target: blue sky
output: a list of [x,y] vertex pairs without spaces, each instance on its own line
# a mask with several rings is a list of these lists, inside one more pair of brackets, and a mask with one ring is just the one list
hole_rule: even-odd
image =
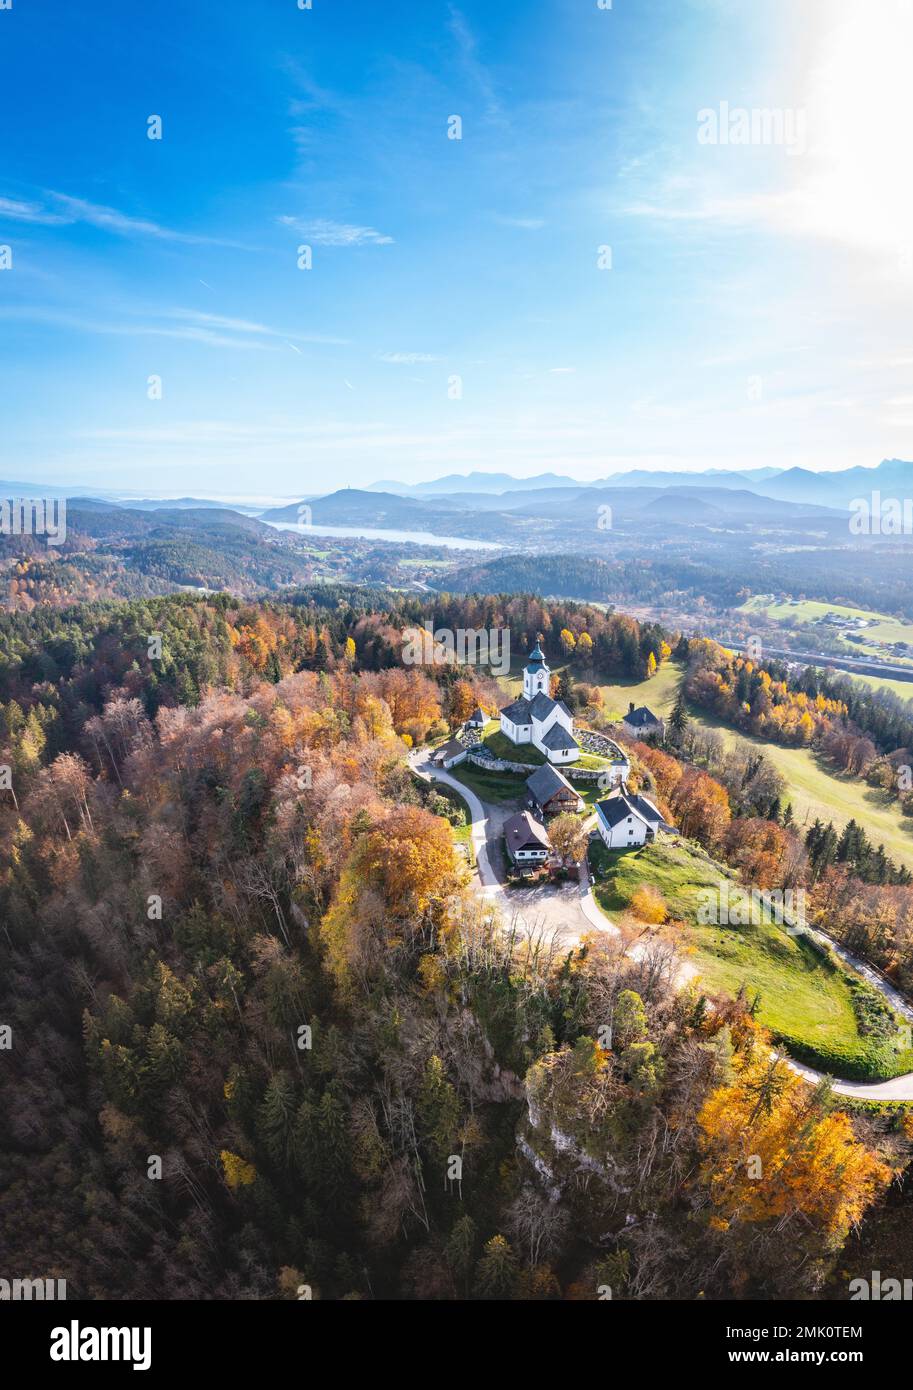
[[[289,1],[124,4],[15,1],[0,17],[0,239],[13,261],[0,275],[0,476],[150,494],[299,495],[389,478],[412,481],[480,467],[527,475],[549,470],[592,479],[627,468],[801,466],[831,468],[910,456],[913,424],[913,245],[906,106],[913,5],[881,0],[874,15],[850,1],[618,0],[606,11],[593,0],[314,0],[310,12]],[[772,144],[702,144],[698,114],[723,104],[782,112],[794,135]],[[297,268],[299,245],[312,246],[313,269]],[[149,116],[162,117],[162,140],[147,139]],[[449,116],[462,117],[462,140],[447,139]],[[598,268],[598,247],[611,246],[611,270]],[[149,399],[149,377],[162,378],[162,399]]]

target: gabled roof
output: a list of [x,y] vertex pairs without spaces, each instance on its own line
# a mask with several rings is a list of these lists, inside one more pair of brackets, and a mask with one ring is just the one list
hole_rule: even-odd
[[482,711],[480,707],[477,707],[475,711],[470,716],[467,722],[474,723],[479,722],[483,724],[487,722],[488,716]]
[[541,720],[545,719],[556,708],[556,703],[544,692],[539,691],[529,704],[530,714],[535,718]]
[[530,791],[542,806],[556,794],[562,790],[570,791],[576,798],[578,795],[567,779],[552,764],[544,764],[536,769],[526,780],[526,784]]
[[647,798],[639,794],[627,797],[631,803],[650,825],[658,824],[663,825],[665,821],[654,804]]
[[467,751],[465,747],[458,739],[454,739],[443,745],[435,751],[433,756],[435,760],[443,760]]
[[558,708],[562,711],[569,717],[573,719],[572,713],[563,700],[559,700],[557,703]]
[[666,822],[652,801],[645,796],[629,792],[626,785],[623,783],[597,805],[597,811],[609,826],[613,826],[629,814],[633,814],[654,831],[658,828],[673,832],[675,828]]
[[516,725],[527,725],[531,724],[530,713],[530,703],[526,698],[521,696],[510,704],[502,708],[500,713],[506,716],[509,721]]
[[554,750],[565,749],[579,749],[579,745],[573,734],[568,731],[563,725],[556,723],[550,727],[542,737],[541,742],[545,748]]
[[623,722],[635,727],[641,727],[647,724],[660,722],[657,716],[646,706],[642,706],[637,709],[631,710],[623,717]]
[[527,812],[520,812],[509,819],[504,826],[504,832],[509,851],[514,852],[524,849],[536,849],[549,850],[551,846],[547,831]]
[[600,805],[604,805],[607,802],[622,799],[644,819],[646,823],[652,827],[658,825],[665,825],[666,823],[653,802],[643,795],[630,792],[626,784],[623,782],[613,789]]
[[616,795],[597,803],[597,813],[611,829],[629,816],[641,821],[649,827],[649,823],[628,798],[622,795]]

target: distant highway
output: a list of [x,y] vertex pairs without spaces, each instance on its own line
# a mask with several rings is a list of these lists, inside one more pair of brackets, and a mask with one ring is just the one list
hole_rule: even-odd
[[[827,656],[821,654],[783,650],[774,648],[762,643],[763,654],[775,656],[798,663],[834,668],[854,673],[870,675],[887,679],[913,683],[913,668],[896,666],[869,660],[854,660],[850,658]],[[744,645],[719,639],[722,646],[741,653],[745,651]]]

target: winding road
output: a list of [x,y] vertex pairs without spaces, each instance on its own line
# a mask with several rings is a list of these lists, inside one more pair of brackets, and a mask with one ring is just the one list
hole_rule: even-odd
[[478,889],[485,898],[495,898],[508,919],[514,921],[526,935],[547,931],[561,945],[577,945],[583,935],[594,930],[615,935],[619,931],[601,911],[592,893],[585,864],[580,866],[578,883],[552,884],[512,889],[508,895],[504,887],[504,867],[501,846],[504,822],[514,812],[492,803],[483,803],[474,791],[444,770],[431,767],[426,751],[421,750],[410,755],[409,762],[414,772],[424,780],[439,782],[453,789],[467,804],[471,817],[471,838],[478,871]]
[[[431,766],[428,752],[419,749],[409,755],[409,764],[415,774],[427,782],[439,782],[451,788],[467,803],[471,817],[471,838],[477,866],[478,888],[483,897],[496,899],[508,919],[514,921],[528,935],[544,930],[554,934],[554,939],[562,945],[576,945],[585,933],[595,930],[609,934],[619,934],[619,930],[601,910],[592,892],[585,863],[580,866],[578,884],[544,885],[505,892],[501,842],[503,823],[512,812],[494,804],[482,802],[475,792],[445,770]],[[913,1024],[913,1008],[899,992],[867,963],[821,933],[810,932],[881,993],[894,1010]],[[867,1100],[913,1101],[913,1072],[880,1082],[831,1081],[834,1093]],[[791,1060],[786,1053],[780,1053],[793,1071],[815,1085],[825,1074]],[[682,978],[687,978],[695,972],[686,965]]]

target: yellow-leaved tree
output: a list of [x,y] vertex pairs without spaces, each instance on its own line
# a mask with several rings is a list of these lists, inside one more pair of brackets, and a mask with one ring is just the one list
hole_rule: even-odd
[[348,987],[354,974],[375,969],[386,951],[404,940],[436,935],[446,928],[444,902],[460,886],[461,876],[448,823],[421,808],[397,807],[371,828],[358,835],[340,876],[331,906],[321,921],[320,934],[329,966],[341,986]]
[[767,1035],[758,1029],[754,1045],[735,1055],[733,1080],[711,1092],[698,1117],[704,1161],[699,1177],[717,1214],[712,1223],[722,1229],[733,1223],[785,1222],[800,1215],[828,1237],[828,1243],[839,1244],[891,1178],[890,1169],[856,1137],[847,1113],[831,1109],[827,1085],[812,1088],[770,1051]]
[[228,1150],[221,1150],[220,1157],[227,1186],[233,1191],[253,1183],[256,1177],[256,1171],[255,1166]]

